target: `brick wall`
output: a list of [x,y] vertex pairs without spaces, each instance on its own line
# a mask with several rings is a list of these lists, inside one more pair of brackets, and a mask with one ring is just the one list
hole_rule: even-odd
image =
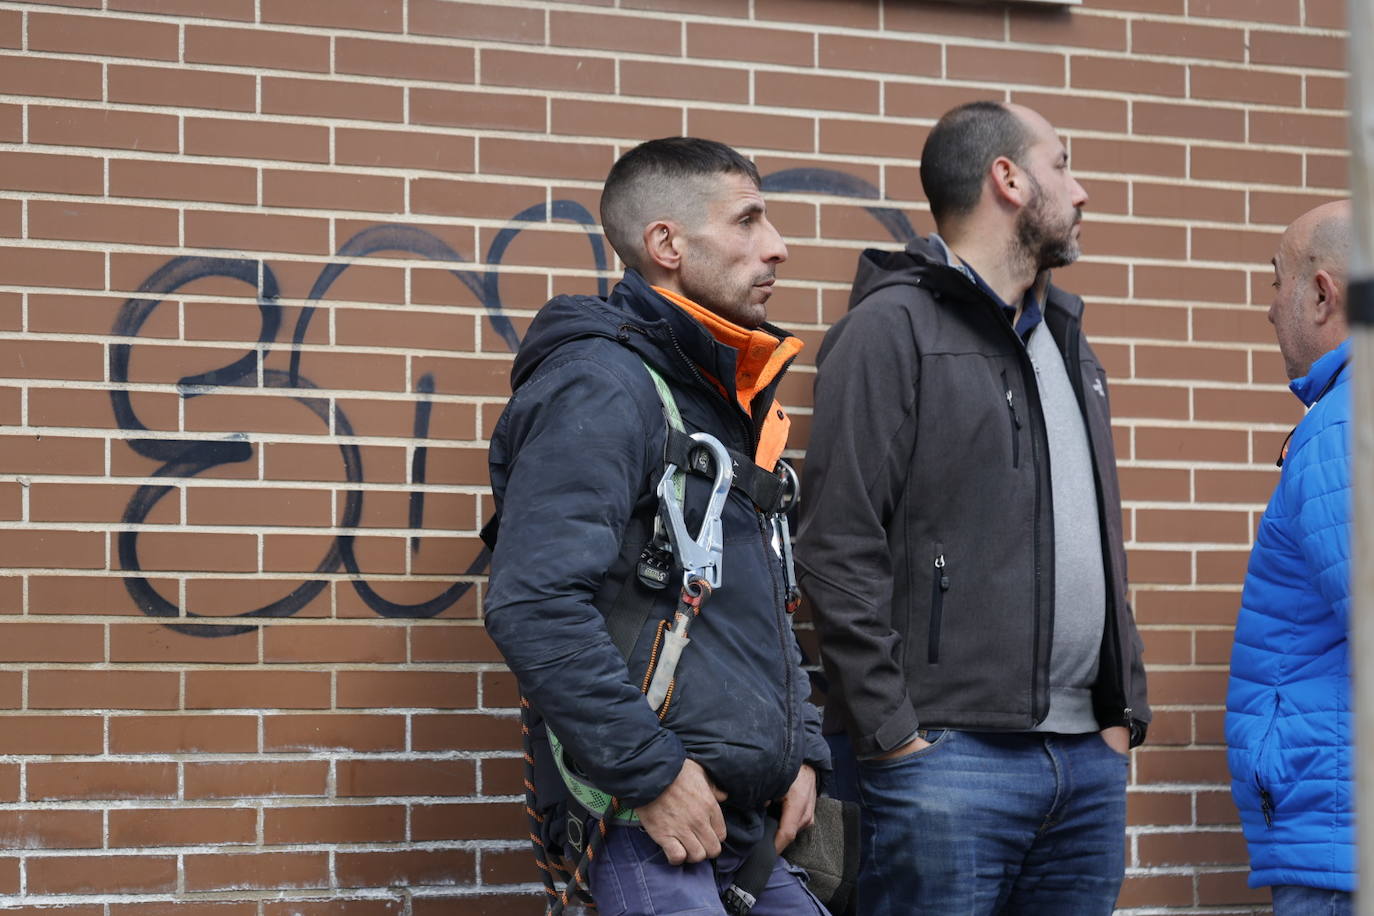
[[1297,412],[1265,316],[1271,247],[1285,222],[1345,188],[1342,0],[1088,0],[1081,6],[973,6],[899,0],[622,0],[477,4],[446,0],[0,0],[0,564],[0,908],[81,916],[538,913],[520,814],[515,688],[480,626],[486,439],[506,396],[512,348],[535,309],[553,293],[604,289],[606,254],[593,225],[600,182],[616,155],[640,139],[683,132],[721,138],[756,156],[791,252],[771,314],[810,345],[783,391],[805,449],[813,356],[825,328],[843,313],[857,248],[931,230],[914,160],[934,117],[960,101],[989,97],[1031,104],[1058,125],[1089,194],[1084,260],[1058,279],[1090,300],[1088,328],[1112,375],[1135,605],[1147,647],[1156,717],[1149,746],[1134,754],[1125,913],[1254,913],[1265,907],[1244,885],[1243,849],[1226,789],[1221,725],[1226,659],[1249,539],[1276,475],[1271,461]]

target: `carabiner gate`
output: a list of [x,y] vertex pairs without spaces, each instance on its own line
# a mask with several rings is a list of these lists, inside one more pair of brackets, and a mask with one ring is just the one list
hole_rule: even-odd
[[722,561],[723,535],[721,516],[734,477],[732,460],[727,449],[716,437],[704,432],[694,432],[689,437],[708,450],[715,464],[714,482],[698,533],[694,539],[688,532],[684,520],[683,507],[676,494],[673,479],[679,470],[676,464],[669,463],[657,487],[657,493],[665,519],[669,539],[674,556],[683,569],[683,586],[690,591],[698,590],[697,581],[703,582],[713,590],[720,586]]

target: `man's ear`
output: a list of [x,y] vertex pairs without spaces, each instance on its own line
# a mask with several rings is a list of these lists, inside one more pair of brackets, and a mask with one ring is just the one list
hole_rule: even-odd
[[1326,324],[1344,308],[1340,288],[1329,272],[1323,269],[1317,271],[1313,278],[1316,292],[1316,298],[1313,311],[1313,319],[1316,324],[1321,325]]
[[1028,201],[1029,182],[1025,173],[1017,164],[1006,156],[996,158],[990,167],[990,176],[994,193],[998,199],[1018,208],[1024,206]]
[[680,267],[682,258],[679,229],[675,223],[664,220],[656,220],[645,227],[643,238],[644,247],[649,262],[662,270],[676,272]]

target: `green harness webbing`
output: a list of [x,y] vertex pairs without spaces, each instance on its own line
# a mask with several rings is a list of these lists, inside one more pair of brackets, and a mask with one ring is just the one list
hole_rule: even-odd
[[[606,817],[622,823],[639,823],[634,809],[616,807],[612,796],[592,785],[574,772],[565,761],[561,742],[553,730],[546,727],[554,762],[569,792],[577,802],[597,817]],[[661,403],[665,419],[671,429],[685,434],[685,429],[677,403],[665,379],[646,361],[641,360],[653,383]],[[679,469],[673,479],[675,498],[681,503],[685,493],[685,472]],[[655,517],[655,538],[661,538],[663,534],[661,517]],[[627,661],[632,651],[626,651]]]

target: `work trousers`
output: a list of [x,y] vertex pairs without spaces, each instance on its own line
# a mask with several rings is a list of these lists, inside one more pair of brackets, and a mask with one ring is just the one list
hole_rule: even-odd
[[947,730],[927,733],[932,746],[893,760],[859,762],[858,789],[864,814],[858,911],[865,916],[936,914],[943,916],[1109,916],[1124,878],[1125,796],[1129,757],[1113,751],[1096,732],[1080,735],[976,733]]
[[[614,826],[608,831],[605,846],[590,867],[590,886],[600,916],[725,916],[721,895],[743,863],[742,857],[724,850],[718,860],[678,866],[669,864],[659,846],[639,827]],[[804,885],[804,873],[780,858],[749,916],[829,916],[826,909]]]

